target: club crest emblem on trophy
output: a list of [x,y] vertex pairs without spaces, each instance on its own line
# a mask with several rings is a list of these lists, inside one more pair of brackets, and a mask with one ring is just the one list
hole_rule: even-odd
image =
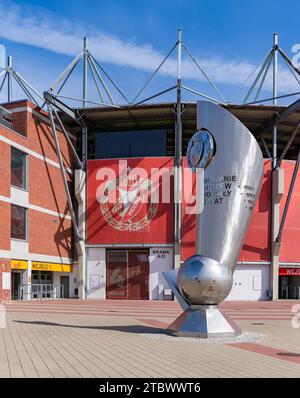
[[218,304],[228,296],[231,290],[234,270],[261,186],[263,175],[263,158],[259,145],[251,133],[237,118],[224,108],[207,101],[197,102],[197,126],[198,130],[192,137],[188,145],[187,154],[187,164],[195,173],[200,170],[204,173],[201,200],[204,201],[201,212],[196,215],[196,234],[195,239],[196,253],[181,264],[180,268],[163,274],[184,311],[168,328],[169,332],[177,336],[212,337],[234,337],[241,333],[240,328],[218,308]]

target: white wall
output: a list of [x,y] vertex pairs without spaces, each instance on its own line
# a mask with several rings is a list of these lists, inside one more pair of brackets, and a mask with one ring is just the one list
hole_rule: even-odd
[[[106,253],[105,248],[88,248],[87,251],[87,299],[106,299]],[[93,289],[92,283],[94,283],[94,287]]]
[[26,301],[30,300],[31,296],[31,287],[28,285],[31,285],[32,275],[31,265],[31,261],[29,259],[28,262],[28,268],[22,272],[22,278],[21,283],[28,286],[24,287],[23,296],[23,300]]
[[150,248],[149,259],[149,300],[164,300],[164,295],[163,293],[165,288],[169,289],[169,287],[163,276],[162,272],[168,271],[173,269],[174,258],[173,257],[173,249],[168,247],[163,248]]
[[269,288],[269,270],[270,266],[266,265],[237,265],[233,277],[233,284],[232,289],[229,295],[226,299],[226,301],[232,301],[236,300],[247,301],[245,300],[253,301],[264,300],[268,299],[267,295],[267,291]]
[[[172,270],[173,268],[173,249],[168,247],[162,248],[150,248],[149,253],[149,300],[164,300],[164,295],[163,293],[165,288],[169,288],[161,272]],[[106,255],[105,248],[87,248],[87,299],[106,299]],[[92,288],[91,283],[93,277],[95,282],[100,281],[100,288]]]

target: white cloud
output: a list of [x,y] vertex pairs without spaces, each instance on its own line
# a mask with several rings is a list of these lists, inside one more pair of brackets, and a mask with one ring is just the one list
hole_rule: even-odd
[[[105,63],[130,67],[149,72],[154,71],[163,58],[163,54],[149,44],[139,45],[132,41],[124,41],[117,37],[77,21],[69,21],[57,15],[51,14],[45,10],[21,7],[8,0],[2,0],[0,6],[0,37],[16,42],[43,48],[57,53],[75,56],[80,50],[82,46],[82,39],[86,34],[89,38],[89,47],[96,58]],[[233,60],[228,60],[218,57],[210,59],[197,59],[201,66],[216,84],[242,85],[247,77],[257,66],[252,63]],[[294,79],[288,71],[279,69],[280,88],[282,92],[290,92],[298,89]],[[184,59],[182,67],[183,78],[203,81],[204,79],[190,59]],[[160,72],[167,76],[176,76],[176,58],[170,58]],[[266,88],[270,90],[272,85],[271,76],[267,77]]]

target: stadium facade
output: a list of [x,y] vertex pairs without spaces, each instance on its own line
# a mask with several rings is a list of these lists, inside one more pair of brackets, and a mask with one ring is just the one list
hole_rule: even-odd
[[[233,287],[227,300],[257,300],[300,299],[300,248],[299,244],[300,178],[297,174],[300,161],[298,132],[300,128],[300,99],[287,106],[278,106],[277,79],[278,55],[282,57],[296,78],[300,73],[280,47],[275,33],[273,45],[242,104],[233,105],[227,102],[183,43],[179,30],[178,40],[131,103],[88,50],[86,38],[82,50],[42,96],[12,68],[10,57],[7,66],[0,74],[4,76],[0,90],[7,79],[8,101],[0,106],[0,140],[1,162],[0,207],[1,220],[0,249],[0,300],[57,298],[61,297],[99,299],[172,300],[172,294],[163,277],[163,272],[177,267],[195,251],[195,205],[196,183],[195,176],[186,166],[186,153],[188,141],[196,130],[196,102],[184,102],[181,97],[184,90],[223,106],[245,124],[260,145],[264,156],[264,177],[261,192],[235,269]],[[142,93],[168,59],[177,48],[177,79],[175,85],[143,100],[139,100]],[[217,100],[205,94],[184,85],[181,76],[181,54],[183,49],[221,99]],[[235,183],[234,176],[224,176],[217,181],[204,181],[204,206],[230,194],[231,184]],[[61,95],[61,91],[76,66],[83,59],[83,97],[77,98]],[[271,98],[257,100],[271,65],[273,65],[273,94]],[[12,101],[12,81],[13,77],[30,100]],[[98,102],[88,100],[87,83],[88,69],[100,98]],[[167,103],[150,102],[172,90],[176,91],[176,101]],[[114,103],[108,84],[119,93],[125,106]],[[79,108],[66,103],[75,100],[83,105]],[[251,192],[248,192],[245,205],[251,206]],[[150,195],[154,202],[143,201]],[[272,105],[258,105],[272,101]],[[281,96],[286,98],[297,93]]]
[[[85,264],[78,265],[75,240],[73,236],[71,220],[48,115],[29,101],[18,101],[2,104],[1,131],[1,219],[1,299],[39,298],[40,285],[49,285],[48,289],[56,289],[56,296],[113,299],[169,300],[173,298],[162,274],[174,267],[175,224],[174,215],[174,154],[175,150],[174,129],[174,104],[146,104],[134,108],[122,107],[118,109],[98,108],[88,108],[82,109],[88,128],[88,157],[86,169],[86,198],[83,218],[76,212],[85,229]],[[272,163],[260,142],[265,158],[265,174],[262,188],[235,271],[233,287],[227,300],[271,300],[272,285],[271,238],[271,177]],[[299,298],[300,280],[300,248],[299,243],[300,195],[300,179],[297,177],[282,237],[277,276],[279,299]],[[150,169],[160,169],[158,183],[161,187],[165,175],[170,174],[171,201],[160,202],[151,208],[134,198],[129,198],[125,215],[124,204],[117,209],[100,202],[97,193],[103,187],[115,187],[117,197],[120,193],[120,173],[128,177],[127,193],[131,191],[131,181],[136,181],[133,172],[138,168],[145,170],[150,180]],[[183,198],[181,242],[182,262],[195,252],[195,214],[189,212],[190,200],[195,194],[195,178],[185,166],[185,155],[188,141],[196,128],[196,103],[185,103],[182,122],[183,140],[182,152],[183,186],[189,188]],[[284,108],[271,106],[228,106],[226,107],[252,131]],[[295,146],[289,149],[286,158],[282,161],[277,186],[281,213],[283,212],[295,164]],[[81,176],[74,170],[74,158],[65,137],[60,128],[56,125],[69,185],[74,198]],[[296,111],[278,126],[278,146],[283,148],[288,134],[292,132],[300,116]],[[80,128],[65,116],[63,120],[73,144],[81,151]],[[230,190],[231,180],[217,182],[221,196]],[[116,173],[110,176],[100,172],[108,169]],[[47,298],[47,287],[43,286],[43,297]]]

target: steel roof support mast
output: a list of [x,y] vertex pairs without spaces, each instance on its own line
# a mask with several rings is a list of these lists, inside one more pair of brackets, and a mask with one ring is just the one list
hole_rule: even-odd
[[[87,50],[88,41],[87,37],[84,37],[83,44],[83,103],[83,107],[84,109],[87,105],[87,94],[88,96],[87,89],[87,79],[88,57],[88,48]],[[84,169],[86,168],[87,154],[87,128],[83,125],[82,132],[82,161]]]
[[7,86],[8,92],[7,99],[8,97],[8,102],[11,102],[12,100],[12,71],[11,73],[12,65],[12,58],[10,55],[8,58],[8,62],[7,64],[8,70],[7,74],[8,82]]
[[180,28],[178,31],[177,60],[177,91],[176,112],[175,135],[175,148],[174,171],[174,242],[174,267],[179,269],[181,260],[182,232],[182,114],[181,91],[182,91],[181,78],[182,45],[182,32]]
[[87,74],[88,58],[88,54],[87,49],[88,41],[87,37],[84,37],[83,44],[83,108],[87,107],[86,106],[87,94]]
[[[87,295],[87,274],[86,251],[86,205],[85,201],[86,195],[86,166],[88,155],[88,133],[86,125],[83,125],[82,130],[82,158],[83,170],[75,172],[75,178],[76,194],[78,202],[78,211],[79,231],[82,237],[81,251],[78,257],[78,261],[80,265],[80,276],[79,291],[80,297],[85,299]],[[88,90],[88,65],[89,60],[88,45],[88,38],[84,36],[83,45],[83,108],[86,108],[87,104]]]
[[[280,245],[277,241],[277,237],[279,232],[280,222],[280,200],[282,196],[283,173],[283,169],[277,168],[277,126],[276,122],[273,126],[272,143],[272,162],[271,185],[271,240],[270,244],[271,252],[271,271],[270,273],[271,281],[270,285],[272,289],[272,297],[273,301],[278,301],[279,279],[279,257]],[[277,106],[278,82],[278,37],[277,33],[274,33],[273,50],[273,104]]]
[[[274,54],[273,61],[273,105],[277,105],[278,83],[278,37],[277,33],[274,33],[273,54]],[[273,168],[277,167],[276,166],[277,160],[277,125],[274,125],[273,134]]]

